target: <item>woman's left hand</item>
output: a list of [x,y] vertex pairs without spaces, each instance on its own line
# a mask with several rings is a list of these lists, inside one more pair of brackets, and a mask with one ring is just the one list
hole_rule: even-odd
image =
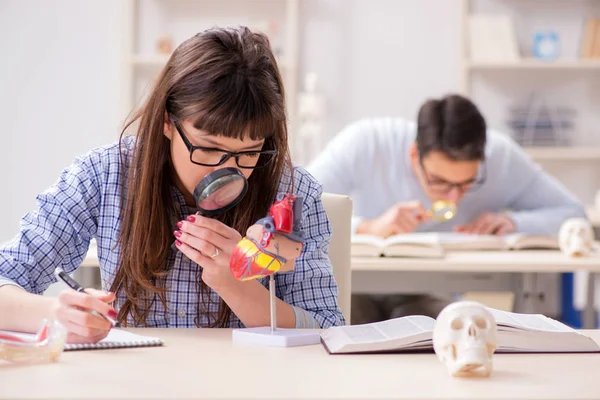
[[242,238],[238,232],[219,221],[197,215],[191,215],[184,221],[180,221],[177,225],[179,230],[174,232],[177,248],[191,260],[203,267],[202,279],[207,285],[218,293],[224,289],[239,283],[230,272],[230,262],[233,250]]

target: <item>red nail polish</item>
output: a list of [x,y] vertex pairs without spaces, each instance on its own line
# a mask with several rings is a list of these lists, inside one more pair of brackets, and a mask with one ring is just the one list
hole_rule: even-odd
[[178,246],[178,247],[182,245],[182,242],[178,240],[175,241],[176,246]]
[[112,318],[113,318],[113,319],[118,317],[118,313],[114,310],[113,311],[112,309],[108,311],[108,316]]
[[191,215],[187,217],[186,220],[193,223],[194,222],[196,221],[195,217],[192,215]]
[[177,224],[177,226],[180,230],[182,228],[183,224],[182,220],[181,222],[180,220]]
[[175,231],[174,234],[174,236],[178,238],[181,237],[182,233],[181,231]]

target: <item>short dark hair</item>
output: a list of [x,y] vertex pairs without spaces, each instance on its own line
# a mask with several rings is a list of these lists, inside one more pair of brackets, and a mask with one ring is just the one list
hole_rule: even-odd
[[439,99],[430,99],[422,105],[418,113],[416,142],[419,155],[422,158],[432,151],[439,151],[455,161],[466,161],[483,160],[485,156],[486,132],[486,123],[484,118],[473,102],[463,96],[452,94]]

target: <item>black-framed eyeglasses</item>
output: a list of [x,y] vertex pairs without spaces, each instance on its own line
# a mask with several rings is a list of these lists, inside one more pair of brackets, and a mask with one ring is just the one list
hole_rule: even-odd
[[[190,153],[190,161],[195,164],[203,166],[219,166],[225,164],[230,158],[234,157],[239,168],[249,169],[262,168],[268,165],[275,157],[278,153],[276,149],[256,150],[233,152],[221,149],[199,146],[195,146],[188,140],[181,127],[176,121],[172,121],[187,148]],[[268,138],[265,143],[271,142]]]
[[461,193],[472,192],[477,190],[485,183],[487,175],[486,170],[485,163],[481,162],[477,175],[475,178],[462,182],[450,182],[443,180],[439,180],[437,179],[433,180],[429,178],[429,174],[423,164],[422,160],[420,160],[420,166],[428,186],[433,191],[439,193],[446,194],[450,192],[453,188],[457,188]]

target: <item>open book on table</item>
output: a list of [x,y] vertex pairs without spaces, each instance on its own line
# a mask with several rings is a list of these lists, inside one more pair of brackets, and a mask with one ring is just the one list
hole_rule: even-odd
[[479,235],[449,232],[428,232],[421,233],[398,234],[385,239],[373,235],[359,234],[352,236],[351,251],[352,256],[372,256],[423,257],[440,258],[444,256],[447,251],[474,250],[514,250],[537,249],[559,249],[558,240],[553,237],[522,234],[516,233],[502,236],[490,235]]
[[[321,339],[324,346],[330,354],[351,353],[397,352],[423,350],[433,350],[433,343],[432,339],[435,319],[425,316],[408,316],[369,324],[333,327],[325,330],[321,333]],[[591,338],[555,320],[539,314],[520,314],[507,312],[489,308],[495,318],[497,325],[498,352],[535,353],[547,353],[562,352],[566,353],[583,352],[600,352],[600,346]]]

